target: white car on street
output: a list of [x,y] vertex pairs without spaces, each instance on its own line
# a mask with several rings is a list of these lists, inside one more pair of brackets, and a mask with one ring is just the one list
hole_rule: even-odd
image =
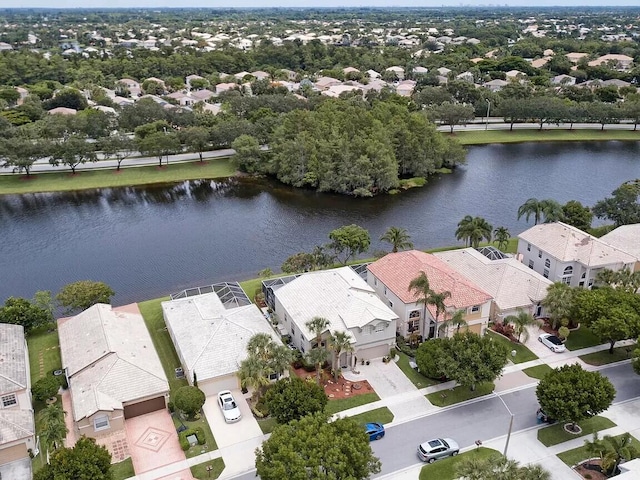
[[218,403],[220,407],[226,423],[232,423],[240,420],[242,416],[239,408],[230,390],[226,390],[218,393]]
[[554,335],[547,333],[542,333],[538,338],[538,340],[552,351],[556,353],[561,353],[566,351],[566,347],[558,337]]

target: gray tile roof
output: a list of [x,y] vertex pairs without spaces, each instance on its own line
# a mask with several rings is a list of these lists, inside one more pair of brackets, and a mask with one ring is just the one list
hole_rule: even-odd
[[97,304],[74,317],[61,321],[58,328],[63,367],[67,368],[70,381],[74,420],[79,420],[101,410],[123,409],[123,403],[130,402],[147,397],[166,394],[170,389],[161,364],[142,316],[137,314],[112,310],[111,305]]
[[13,392],[27,388],[28,384],[27,354],[23,327],[19,325],[0,323],[0,394]]
[[601,237],[600,240],[632,255],[640,262],[640,224],[622,225],[609,233]]
[[175,341],[175,347],[189,372],[196,372],[200,381],[234,373],[239,369],[239,365],[247,356],[246,346],[250,338],[257,333],[268,333],[277,343],[282,342],[255,304],[226,309],[215,292],[163,302],[162,306],[165,322]]
[[442,260],[455,270],[476,284],[493,297],[496,304],[503,311],[520,307],[525,308],[546,298],[547,287],[553,283],[512,257],[492,261],[471,247],[465,249],[437,252],[433,254]]
[[12,442],[21,439],[33,436],[35,431],[35,427],[33,413],[29,410],[24,410],[13,408],[7,409],[0,409],[0,445]]
[[632,264],[637,260],[633,256],[607,243],[572,226],[559,222],[536,225],[521,233],[518,237],[540,249],[561,262],[578,262],[591,268],[604,267],[615,265],[621,266],[627,264]]

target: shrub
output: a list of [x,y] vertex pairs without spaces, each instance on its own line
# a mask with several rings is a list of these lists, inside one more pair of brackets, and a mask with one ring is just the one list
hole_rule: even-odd
[[199,388],[192,386],[185,386],[178,389],[174,396],[173,400],[172,400],[176,408],[182,411],[190,417],[192,417],[201,409],[205,402],[206,398],[204,393]]
[[397,352],[396,348],[394,348],[392,347],[389,352],[389,356],[391,359],[395,359]]
[[34,397],[37,401],[44,401],[56,395],[60,387],[60,382],[58,378],[51,375],[42,378],[35,383],[32,388],[32,393]]
[[204,445],[206,442],[206,436],[204,431],[202,427],[196,427],[194,430],[199,445]]
[[198,444],[202,445],[206,443],[206,437],[204,431],[202,427],[197,427],[193,428],[189,428],[179,433],[179,442],[181,447],[183,451],[187,451],[190,447],[189,441],[187,439],[188,436],[195,435],[197,439]]
[[328,400],[323,388],[312,381],[306,381],[296,377],[289,377],[277,381],[264,396],[265,402],[269,409],[270,414],[281,424],[289,423],[293,420],[298,420],[304,416],[313,414],[317,412],[323,412]]
[[416,362],[419,368],[420,373],[430,378],[439,379],[443,377],[444,373],[441,368],[439,368],[437,360],[443,356],[445,345],[445,339],[438,338],[430,340],[421,344],[416,353]]
[[179,435],[179,443],[183,451],[185,451],[189,450],[190,446],[189,442],[183,434],[185,432],[181,432]]
[[175,412],[175,406],[173,402],[171,401],[170,400],[167,404],[167,407],[171,414]]
[[265,400],[266,392],[260,399],[255,406],[255,410],[256,410],[264,417],[268,416],[270,412],[269,408]]

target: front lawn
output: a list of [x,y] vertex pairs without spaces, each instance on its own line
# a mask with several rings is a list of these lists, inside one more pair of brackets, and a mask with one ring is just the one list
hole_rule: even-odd
[[171,299],[169,296],[137,303],[151,337],[155,348],[162,364],[172,392],[183,386],[188,384],[187,379],[177,379],[175,375],[175,368],[181,366],[180,362],[165,324],[162,311],[161,302]]
[[433,379],[427,377],[423,375],[409,365],[410,357],[402,352],[398,351],[399,359],[396,363],[408,379],[419,389],[434,385],[441,383],[440,381]]
[[214,437],[204,414],[202,414],[199,420],[180,420],[177,415],[173,413],[172,417],[175,428],[184,424],[188,429],[201,427],[205,434],[206,443],[202,445],[197,444],[189,448],[185,453],[186,457],[189,458],[211,451],[215,450],[218,448]]
[[[190,468],[193,477],[199,480],[203,480],[214,479],[218,478],[225,468],[225,464],[223,458],[216,458],[216,459],[200,464],[194,466]],[[207,467],[211,467],[210,471],[207,470]]]
[[53,370],[62,369],[58,334],[57,329],[54,329],[50,326],[44,326],[30,332],[27,336],[27,341],[29,357],[31,384],[33,385],[37,380]]
[[629,359],[630,358],[635,347],[633,346],[624,346],[615,348],[612,354],[607,350],[592,353],[579,356],[579,358],[588,364],[596,366],[604,365]]
[[546,364],[536,366],[527,368],[522,371],[530,377],[538,379],[542,379],[546,374],[553,370],[550,366]]
[[[510,341],[510,340],[502,335],[498,334],[490,329],[487,329],[488,334],[492,340],[502,344],[507,348],[509,353],[508,358],[514,363],[523,363],[529,361],[539,359],[536,355],[523,344]],[[516,352],[515,356],[510,355],[512,351]]]
[[568,422],[560,422],[550,426],[538,430],[537,435],[538,440],[547,447],[559,444],[573,439],[592,434],[595,432],[611,428],[617,425],[606,417],[596,416],[580,422],[578,424],[582,429],[581,434],[572,434],[565,431],[563,426]]
[[582,326],[576,330],[572,330],[569,335],[564,345],[571,351],[603,344],[601,340],[587,328]]
[[112,474],[112,480],[124,480],[129,478],[135,476],[135,474],[131,457],[125,460],[118,463],[112,464],[110,470]]
[[258,424],[262,430],[263,434],[267,434],[271,433],[278,424],[276,419],[274,418],[276,417],[266,417],[268,418],[257,419]]
[[482,460],[495,456],[502,456],[498,451],[484,447],[482,447],[460,454],[454,457],[449,457],[424,466],[421,468],[419,480],[455,480],[459,477],[455,474],[459,464],[465,460],[473,459]]
[[[591,456],[587,450],[587,446],[582,446],[577,448],[560,453],[557,456],[567,465],[571,467],[587,459]],[[635,437],[631,436],[631,444],[636,450],[636,451],[640,452],[640,442]],[[619,435],[614,438],[619,438],[623,435]]]
[[352,396],[352,397],[341,399],[330,399],[326,407],[326,412],[330,415],[359,406],[374,402],[380,400],[379,396],[374,392]]
[[434,405],[440,407],[445,407],[468,400],[480,397],[492,393],[495,387],[493,381],[476,385],[476,389],[472,392],[468,386],[458,386],[453,389],[431,393],[426,395],[426,398]]
[[371,423],[380,423],[384,425],[392,422],[394,418],[393,413],[386,407],[383,407],[376,409],[352,416],[348,417],[362,424]]

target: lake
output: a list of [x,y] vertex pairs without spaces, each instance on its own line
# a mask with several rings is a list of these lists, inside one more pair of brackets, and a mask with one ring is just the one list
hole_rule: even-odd
[[222,181],[200,181],[153,187],[106,189],[70,193],[32,194],[0,197],[0,302],[10,296],[31,297],[36,290],[51,290],[55,294],[64,284],[83,279],[106,281],[116,292],[115,305],[166,295],[191,286],[255,277],[259,270],[268,267],[276,271],[288,256],[328,242],[328,232],[340,226],[355,223],[369,230],[372,238],[372,251],[389,248],[377,240],[390,225],[407,228],[417,249],[454,245],[456,225],[464,215],[483,216],[495,227],[506,226],[514,237],[529,226],[523,219],[517,220],[517,208],[529,198],[552,198],[562,203],[574,199],[590,206],[608,195],[624,181],[640,177],[640,142],[596,142],[592,143],[534,143],[470,147],[467,164],[451,174],[432,179],[427,186],[398,194],[362,199],[292,189],[271,181],[239,178]]

